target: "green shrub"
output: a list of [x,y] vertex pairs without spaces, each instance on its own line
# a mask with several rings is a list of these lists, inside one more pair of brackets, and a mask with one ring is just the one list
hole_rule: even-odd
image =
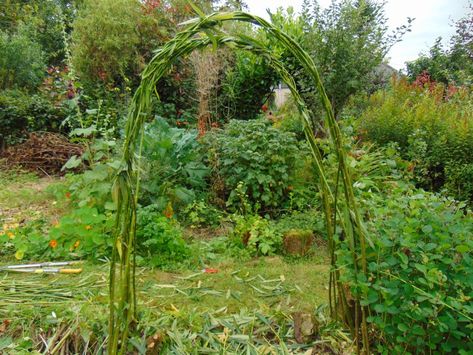
[[180,216],[191,228],[204,227],[208,226],[211,227],[217,227],[220,225],[223,215],[221,211],[213,206],[208,204],[205,200],[199,200],[192,203],[185,207]]
[[159,267],[166,266],[173,263],[178,263],[184,261],[190,254],[190,250],[182,236],[182,232],[175,220],[164,216],[162,210],[157,205],[151,205],[138,210],[137,221],[137,249],[140,256],[146,259],[141,259],[141,263],[151,266]]
[[158,118],[146,126],[143,148],[143,161],[142,204],[156,204],[163,210],[169,202],[173,208],[183,207],[195,201],[198,196],[206,189],[206,180],[209,170],[203,162],[203,156],[199,149],[200,145],[197,139],[197,131],[175,128],[171,128],[162,118]]
[[277,79],[274,71],[263,58],[245,51],[237,51],[235,55],[235,61],[230,70],[228,70],[223,81],[220,96],[218,99],[219,109],[219,113],[223,114],[226,120],[231,119],[242,119],[246,120],[251,119],[260,112],[262,106],[268,98],[272,91],[272,87],[275,83]]
[[241,208],[241,194],[237,190],[237,186],[241,183],[243,195],[247,195],[248,201],[255,209],[265,213],[271,213],[281,208],[283,203],[288,201],[288,193],[298,151],[294,134],[279,130],[271,126],[270,122],[263,119],[247,121],[232,121],[222,130],[216,130],[206,135],[204,139],[205,147],[210,165],[213,169],[213,187],[223,180],[224,185],[220,192],[228,207],[235,209]]
[[[100,213],[96,208],[84,207],[74,209],[63,217],[49,225],[43,220],[34,221],[21,227],[17,226],[13,227],[4,226],[0,233],[0,246],[4,255],[13,254],[17,260],[27,259],[32,260],[47,260],[64,258],[71,259],[85,258],[96,259],[107,255],[111,252],[112,241],[110,234],[113,224],[113,219],[108,215]],[[10,228],[5,231],[5,227]]]
[[2,128],[0,132],[0,145],[8,145],[18,143],[23,138],[27,132],[36,131],[55,131],[59,130],[61,123],[65,118],[66,114],[65,110],[61,107],[56,106],[46,98],[40,95],[31,95],[19,90],[6,90],[0,92],[0,125]]
[[473,201],[473,190],[471,168],[473,161],[473,117],[472,94],[466,89],[454,89],[458,92],[445,91],[443,86],[430,83],[427,88],[420,88],[402,81],[395,81],[391,90],[384,92],[375,93],[370,99],[370,106],[360,119],[358,129],[362,137],[380,145],[395,143],[399,146],[402,157],[411,160],[414,164],[414,177],[418,186],[429,190],[438,191],[446,188],[448,193],[460,200]]
[[282,235],[275,229],[273,224],[269,220],[265,219],[258,215],[234,215],[235,227],[232,236],[234,245],[241,248],[247,248],[251,255],[273,255],[281,250],[282,242]]
[[311,232],[318,236],[325,235],[325,224],[324,217],[321,211],[313,209],[311,210],[307,210],[303,212],[297,211],[285,215],[276,221],[275,227],[278,232],[282,234],[292,230],[306,230]]
[[137,49],[140,39],[137,30],[137,21],[142,15],[138,1],[128,0],[86,1],[79,12],[74,24],[72,54],[72,61],[82,81],[91,83],[108,82],[121,78],[132,68],[138,64]]
[[[466,216],[462,206],[451,200],[415,188],[401,181],[386,183],[386,193],[366,193],[363,207],[370,220],[367,225],[369,232],[369,242],[366,254],[368,259],[368,277],[358,273],[358,282],[355,282],[355,270],[344,270],[342,280],[352,285],[352,292],[361,296],[363,306],[369,306],[369,320],[379,332],[378,352],[386,354],[399,353],[459,353],[464,354],[473,352],[472,330],[473,309],[471,305],[473,294],[472,276],[473,272],[473,216],[470,211]],[[338,255],[338,265],[348,265],[352,254],[347,250],[339,250]]]
[[31,89],[35,89],[41,82],[45,74],[46,67],[43,53],[39,44],[34,42],[30,39],[27,27],[23,25],[19,27],[18,32],[10,35],[0,30],[0,89],[20,88]]
[[50,240],[49,245],[52,255],[57,256],[83,258],[88,257],[95,260],[100,257],[106,256],[110,254],[113,240],[110,235],[113,224],[113,219],[110,214],[107,215],[99,212],[96,208],[90,207],[82,207],[73,210],[69,213],[61,218],[58,223],[54,227],[50,229],[49,236]]
[[85,128],[79,128],[72,131],[71,136],[75,140],[82,142],[85,146],[85,150],[81,157],[75,155],[70,158],[62,168],[64,170],[73,170],[77,168],[88,168],[80,174],[68,174],[66,184],[55,186],[50,190],[59,198],[67,196],[75,207],[82,207],[87,206],[96,208],[101,212],[115,210],[115,205],[112,200],[112,186],[121,162],[117,157],[117,141],[113,138],[100,138],[95,136],[101,134],[95,125]]

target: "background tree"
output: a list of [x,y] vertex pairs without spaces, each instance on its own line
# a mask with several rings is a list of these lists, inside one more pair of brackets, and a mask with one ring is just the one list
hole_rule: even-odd
[[82,0],[32,0],[28,1],[22,0],[7,0],[0,3],[0,30],[5,31],[11,34],[17,32],[20,26],[27,26],[28,32],[27,34],[31,41],[39,43],[45,55],[46,62],[48,66],[62,64],[65,57],[66,38],[72,29],[72,21]]
[[16,33],[10,34],[0,30],[0,89],[19,88],[23,88],[29,90],[35,89],[41,82],[45,74],[46,67],[44,54],[39,43],[32,41],[29,36],[30,31],[25,25],[21,25]]
[[[387,20],[384,10],[384,3],[366,0],[333,0],[329,7],[322,9],[317,0],[304,0],[301,20],[289,14],[289,20],[281,24],[281,12],[273,17],[273,21],[279,22],[283,28],[294,27],[291,31],[301,37],[301,42],[303,46],[312,56],[318,67],[326,89],[335,111],[338,114],[351,96],[361,91],[368,89],[370,85],[370,75],[378,65],[382,63],[391,47],[400,40],[405,32],[410,31],[410,23],[412,19],[408,18],[408,24],[397,28],[394,32],[390,33],[386,24]],[[309,101],[314,112],[321,112],[314,95],[315,89],[307,79],[300,73],[297,84]],[[299,68],[293,67],[293,72],[301,72]]]
[[143,16],[140,3],[134,0],[109,0],[97,1],[87,0],[74,23],[74,29],[72,37],[72,62],[81,80],[88,83],[109,82],[119,82],[139,71],[138,48],[140,41],[140,37],[137,31],[137,20]]
[[461,19],[455,23],[456,33],[450,40],[450,45],[446,49],[442,44],[442,38],[438,38],[428,53],[421,54],[419,58],[406,64],[407,70],[407,74],[412,82],[423,73],[427,73],[433,81],[444,83],[446,85],[471,85],[473,82],[473,4],[469,4],[469,12]]

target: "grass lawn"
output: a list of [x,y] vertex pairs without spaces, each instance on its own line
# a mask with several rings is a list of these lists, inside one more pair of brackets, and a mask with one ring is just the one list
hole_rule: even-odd
[[[209,318],[222,319],[226,317],[249,317],[253,322],[264,323],[263,319],[274,319],[267,325],[275,335],[285,331],[284,336],[290,336],[292,331],[287,325],[291,323],[291,314],[295,312],[314,313],[317,307],[327,302],[328,284],[328,257],[324,246],[317,246],[306,258],[264,257],[242,260],[217,255],[212,263],[205,265],[214,272],[204,272],[203,266],[188,266],[165,271],[142,267],[137,269],[138,314],[143,337],[134,343],[140,353],[144,346],[151,350],[146,334],[158,332],[161,327],[174,326],[182,332],[194,332],[199,335]],[[4,272],[0,273],[0,320],[4,322],[0,329],[0,348],[9,353],[21,353],[22,349],[45,349],[51,341],[50,348],[65,336],[65,329],[73,329],[67,337],[72,338],[72,334],[80,334],[81,339],[95,339],[95,349],[99,349],[100,341],[106,331],[108,309],[108,265],[106,261],[84,262],[81,275],[41,275]],[[0,222],[5,223],[25,223],[37,218],[55,220],[62,214],[63,208],[45,188],[52,183],[61,183],[56,179],[39,179],[31,175],[12,175],[0,174]],[[249,321],[243,326],[228,325],[223,327],[241,335],[256,334]],[[192,240],[192,248],[205,247],[207,238]],[[19,263],[10,256],[1,256],[0,263]],[[266,335],[261,334],[260,341],[251,342],[265,347]]]

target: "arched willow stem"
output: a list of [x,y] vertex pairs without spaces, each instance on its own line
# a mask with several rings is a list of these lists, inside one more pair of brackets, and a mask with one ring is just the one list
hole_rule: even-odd
[[[117,205],[116,232],[110,270],[110,305],[108,354],[125,354],[130,327],[136,322],[135,264],[134,259],[135,252],[136,212],[139,189],[138,159],[141,153],[140,145],[144,124],[150,115],[151,99],[155,92],[158,81],[167,73],[178,58],[185,56],[196,50],[211,46],[215,48],[223,45],[250,51],[266,58],[290,89],[303,120],[305,136],[310,147],[318,175],[318,182],[323,204],[331,259],[330,282],[330,302],[332,315],[345,321],[357,341],[358,349],[368,353],[368,336],[365,307],[360,307],[358,299],[354,309],[354,318],[347,302],[345,288],[339,281],[341,272],[336,263],[336,249],[346,243],[353,257],[354,278],[358,277],[358,273],[366,274],[366,234],[354,196],[351,177],[347,161],[347,154],[343,146],[343,138],[316,67],[309,55],[289,36],[262,18],[242,12],[227,12],[208,15],[186,22],[188,27],[159,49],[142,74],[141,84],[135,93],[131,105],[126,126],[122,170],[118,173],[113,190],[113,196]],[[338,160],[338,173],[343,193],[335,193],[330,186],[321,153],[311,127],[310,113],[304,101],[298,92],[293,78],[276,55],[255,39],[244,35],[227,35],[219,29],[221,24],[227,21],[242,21],[258,25],[274,38],[297,59],[313,80],[318,90],[320,99],[326,112],[325,125],[328,130],[332,146]],[[345,235],[343,243],[335,238],[336,218]]]

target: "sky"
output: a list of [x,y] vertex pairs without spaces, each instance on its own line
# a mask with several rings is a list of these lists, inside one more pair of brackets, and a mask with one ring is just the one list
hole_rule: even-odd
[[[452,23],[461,18],[466,12],[468,0],[387,0],[385,11],[386,15],[389,20],[388,25],[393,30],[397,27],[407,23],[407,17],[415,18],[412,27],[412,32],[405,34],[403,41],[394,45],[388,55],[388,61],[390,65],[397,69],[403,69],[405,66],[405,62],[415,60],[421,52],[427,52],[438,37],[442,37],[444,43],[448,43],[448,40],[455,31]],[[292,6],[298,13],[301,8],[302,0],[246,0],[249,7],[249,12],[263,17],[268,18],[266,9],[275,10],[281,6],[285,8]],[[322,7],[328,6],[332,0],[318,0]]]

